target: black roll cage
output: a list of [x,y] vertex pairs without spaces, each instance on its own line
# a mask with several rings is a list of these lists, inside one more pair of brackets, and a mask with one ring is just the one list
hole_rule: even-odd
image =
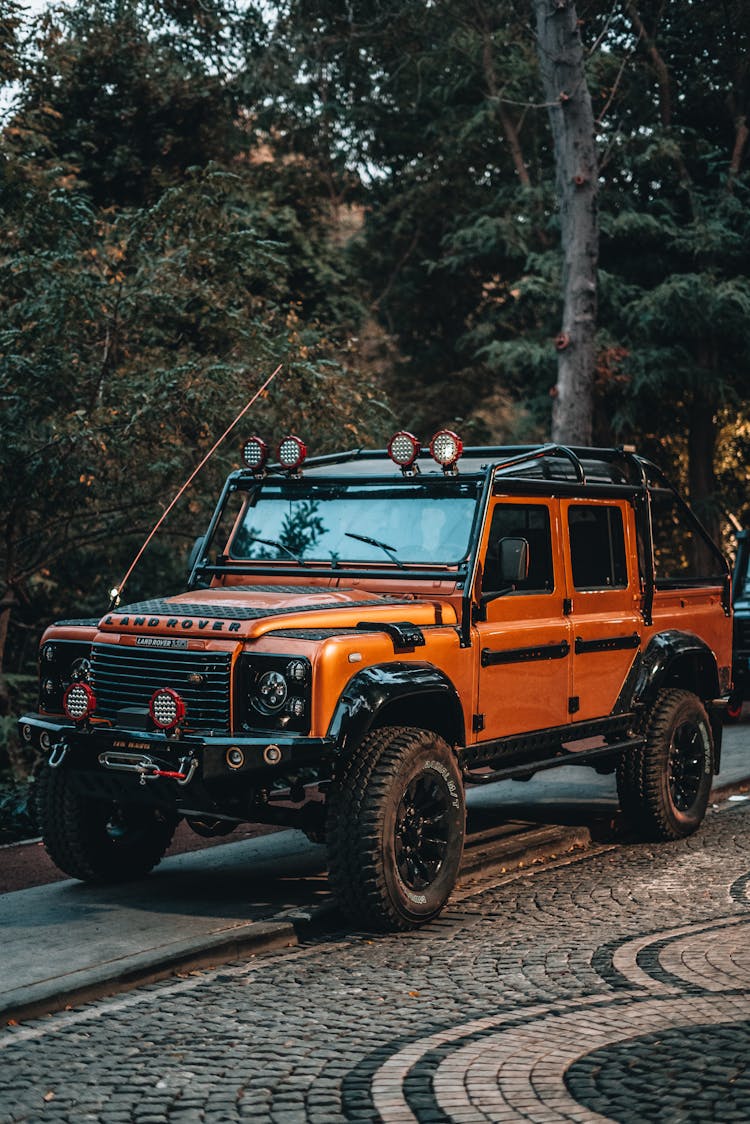
[[[652,495],[656,487],[668,490],[694,530],[719,562],[723,573],[722,603],[726,614],[730,614],[731,576],[727,561],[698,518],[657,466],[627,447],[599,448],[547,444],[537,445],[465,447],[458,467],[461,478],[482,484],[471,530],[469,555],[457,565],[436,564],[428,566],[413,564],[372,566],[366,563],[344,566],[334,563],[311,562],[303,565],[290,561],[231,563],[222,556],[212,565],[206,558],[230,495],[268,476],[290,479],[290,472],[275,463],[262,476],[245,469],[234,472],[226,480],[188,578],[189,590],[207,578],[224,575],[365,578],[376,580],[451,580],[462,590],[461,645],[470,645],[473,600],[479,562],[479,551],[490,499],[493,494],[626,498],[633,504],[642,552],[638,552],[644,598],[642,610],[645,624],[650,626],[656,585],[651,513]],[[356,467],[357,462],[392,462],[387,449],[367,450],[362,448],[306,459],[304,468],[312,470],[345,466]],[[320,479],[335,486],[356,483],[382,483],[389,478],[382,473],[367,473],[363,463],[363,472],[321,474]],[[418,473],[413,469],[405,469],[401,476],[411,482],[445,481],[444,472]],[[703,580],[686,581],[685,586],[706,584]],[[615,467],[620,469],[623,480],[613,479]],[[568,473],[559,471],[561,463],[568,466]],[[420,455],[429,456],[429,450],[423,449]],[[468,470],[460,473],[462,461]]]

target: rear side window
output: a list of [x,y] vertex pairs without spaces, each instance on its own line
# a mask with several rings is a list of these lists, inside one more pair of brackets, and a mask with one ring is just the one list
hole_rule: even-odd
[[616,588],[625,588],[628,583],[622,514],[619,508],[613,506],[573,505],[568,508],[568,523],[573,585],[578,590]]

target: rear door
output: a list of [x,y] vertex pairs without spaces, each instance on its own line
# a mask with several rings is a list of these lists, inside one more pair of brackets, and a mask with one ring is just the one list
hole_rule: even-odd
[[642,618],[640,613],[641,595],[632,507],[625,500],[561,500],[561,516],[568,545],[566,552],[566,582],[571,606],[570,621],[572,628],[572,677],[570,717],[573,722],[607,716],[615,709],[619,695],[634,663],[641,641]]

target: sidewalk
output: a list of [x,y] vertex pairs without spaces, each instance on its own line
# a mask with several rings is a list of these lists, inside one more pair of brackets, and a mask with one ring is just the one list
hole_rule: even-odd
[[[295,831],[285,831],[166,858],[146,880],[131,884],[101,888],[67,880],[0,895],[0,927],[3,931],[3,970],[0,985],[0,1017],[27,1017],[111,992],[129,983],[150,981],[186,967],[206,966],[298,942],[301,929],[321,921],[334,910],[325,875],[325,850]],[[512,820],[484,853],[484,831],[467,851],[466,871],[496,862],[507,870],[587,843],[593,823],[611,820],[618,808],[613,777],[567,766],[542,775],[525,784],[506,782],[470,792],[469,803],[473,830]],[[727,729],[723,767],[715,792],[750,785],[750,725]]]

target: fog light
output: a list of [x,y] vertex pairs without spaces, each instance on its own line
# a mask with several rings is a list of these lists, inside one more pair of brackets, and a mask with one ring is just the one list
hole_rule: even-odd
[[40,733],[39,741],[41,748],[47,753],[51,748],[51,737],[48,731],[45,730]]
[[302,717],[305,711],[305,704],[302,698],[291,698],[288,704],[288,711],[292,716],[297,718]]
[[177,692],[170,688],[161,688],[154,692],[149,703],[149,711],[154,724],[161,729],[168,730],[175,728],[185,716],[186,712],[185,704]]
[[228,749],[226,753],[226,760],[229,767],[233,769],[239,769],[245,764],[245,756],[243,752],[240,748],[235,746]]
[[22,738],[26,742],[30,742],[32,739],[32,729],[30,725],[24,724],[21,729]]
[[84,720],[95,710],[96,702],[94,692],[86,683],[77,682],[70,685],[65,692],[63,700],[63,709],[67,716],[74,722],[80,722]]
[[263,757],[266,764],[273,765],[278,764],[282,758],[282,752],[278,745],[272,744],[265,747],[263,753]]

